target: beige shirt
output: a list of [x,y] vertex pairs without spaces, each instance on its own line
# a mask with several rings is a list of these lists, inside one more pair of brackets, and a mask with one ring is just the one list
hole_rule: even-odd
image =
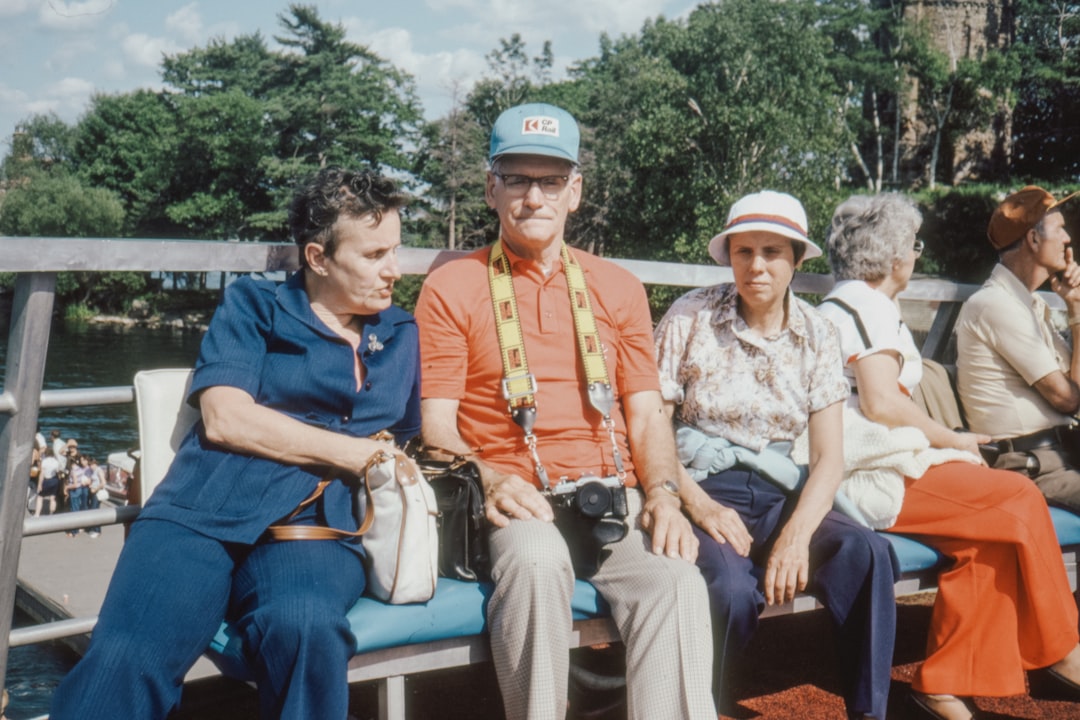
[[1032,385],[1056,370],[1068,374],[1072,348],[1052,325],[1049,306],[1036,294],[1032,293],[1005,265],[997,264],[986,284],[963,305],[956,327],[958,359],[957,366],[957,386],[970,430],[998,439],[1018,437],[1051,427],[1071,423],[1073,419],[1055,410]]

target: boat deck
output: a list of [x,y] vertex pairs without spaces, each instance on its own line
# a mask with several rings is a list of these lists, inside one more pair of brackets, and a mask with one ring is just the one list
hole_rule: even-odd
[[[831,646],[832,631],[821,610],[766,619],[763,623],[736,678],[736,704],[722,718],[776,720],[839,720],[845,717]],[[21,609],[48,620],[97,614],[123,542],[122,526],[105,526],[100,537],[93,539],[84,533],[72,538],[62,533],[24,538],[18,573],[20,590],[17,601]],[[422,674],[406,679],[412,718],[487,720],[502,717],[499,693],[491,664]],[[183,707],[173,720],[241,720],[258,716],[255,692],[249,686],[220,676],[209,661],[202,659],[188,675]],[[911,676],[922,658],[933,593],[901,599],[889,717],[901,719],[910,716],[904,702]],[[1075,705],[1019,697],[998,699],[982,698],[976,702],[988,717],[1057,720],[1075,717]],[[350,709],[355,720],[375,719],[377,711],[377,694],[373,683],[359,683],[351,689]],[[581,715],[596,720],[626,717],[617,711],[603,712],[603,706],[617,695],[602,696],[594,692],[590,698],[580,701]],[[600,672],[619,665],[619,648],[608,652],[584,651],[592,654],[581,659]],[[86,635],[68,640],[78,650],[85,646]]]

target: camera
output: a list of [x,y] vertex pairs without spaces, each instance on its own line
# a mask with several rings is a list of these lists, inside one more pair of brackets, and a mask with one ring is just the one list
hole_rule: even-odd
[[555,524],[567,542],[577,577],[588,578],[595,573],[602,558],[603,546],[622,540],[628,532],[626,520],[628,510],[626,490],[619,478],[613,476],[601,478],[591,474],[585,474],[575,481],[564,478],[547,493],[555,514]]

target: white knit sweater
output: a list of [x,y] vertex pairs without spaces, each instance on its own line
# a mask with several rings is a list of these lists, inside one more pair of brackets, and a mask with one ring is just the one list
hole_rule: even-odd
[[[884,425],[870,421],[858,410],[845,406],[843,419],[844,431],[844,477],[840,488],[865,517],[872,528],[880,530],[889,528],[895,523],[903,503],[906,477],[919,478],[932,466],[955,461],[979,463],[979,458],[969,452],[953,449],[932,448],[923,432],[914,427],[889,428]],[[806,432],[796,440],[791,457],[798,463],[806,463],[810,454]]]

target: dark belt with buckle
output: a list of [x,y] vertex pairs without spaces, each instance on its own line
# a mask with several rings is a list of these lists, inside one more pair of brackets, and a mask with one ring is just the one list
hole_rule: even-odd
[[1015,438],[1000,440],[996,443],[1001,453],[1020,452],[1027,452],[1037,449],[1055,446],[1064,444],[1067,434],[1072,431],[1072,426],[1066,425],[1060,425]]

